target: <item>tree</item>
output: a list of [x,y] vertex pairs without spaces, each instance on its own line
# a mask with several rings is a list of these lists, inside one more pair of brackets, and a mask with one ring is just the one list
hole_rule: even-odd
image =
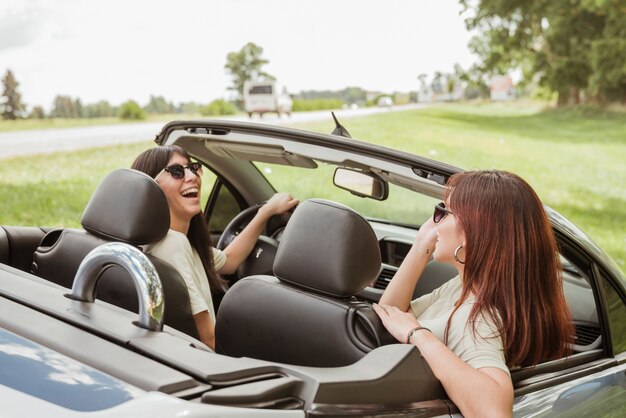
[[431,83],[431,88],[434,93],[440,94],[444,93],[443,83],[443,79],[444,75],[442,72],[438,71],[437,70],[434,74],[433,79]]
[[142,108],[133,100],[129,100],[122,104],[118,110],[118,114],[119,118],[127,120],[143,120],[146,118],[146,114]]
[[230,52],[227,57],[225,68],[232,77],[232,84],[229,89],[237,92],[241,98],[243,95],[243,86],[245,81],[255,79],[265,79],[274,80],[274,77],[262,70],[263,66],[270,61],[262,57],[263,52],[263,48],[250,41],[237,52]]
[[424,73],[422,73],[417,77],[420,82],[420,87],[422,88],[426,88],[427,84],[427,79],[428,75]]
[[3,86],[3,98],[4,98],[0,104],[0,108],[2,111],[2,117],[6,120],[14,120],[22,117],[25,110],[25,106],[22,102],[21,94],[17,90],[19,84],[15,78],[11,70],[7,70],[6,74],[2,80]]
[[348,87],[340,92],[339,98],[347,103],[357,103],[361,102],[362,103],[366,102],[367,96],[367,92],[363,89],[359,87]]
[[57,95],[53,102],[53,107],[50,116],[60,118],[81,118],[87,116],[87,112],[80,99],[78,98],[74,99],[70,96],[62,95]]
[[619,100],[626,104],[626,6],[622,0],[621,7],[616,7],[618,2],[609,0],[599,0],[601,4],[607,4],[606,10],[607,14],[605,27],[602,39],[592,42],[591,51],[591,65],[593,72],[591,79],[592,93],[596,96],[610,101]]
[[[618,40],[624,38],[626,8],[623,0],[537,0],[530,2],[503,0],[460,0],[467,9],[473,9],[473,15],[466,20],[467,28],[481,32],[470,42],[470,48],[482,58],[482,71],[488,74],[502,74],[513,68],[521,68],[526,82],[537,81],[541,85],[558,93],[558,104],[578,103],[583,91],[592,96],[595,90],[600,96],[608,97],[606,87],[612,91],[616,88],[614,76],[622,71],[624,59],[617,59],[607,63],[602,59]],[[610,47],[602,41],[613,39]],[[608,76],[597,76],[598,71]]]
[[34,119],[44,119],[45,117],[45,112],[42,106],[36,105],[38,106],[34,106],[29,115],[29,118]]
[[199,108],[201,107],[198,103],[192,102],[180,102],[176,107],[174,112],[179,113],[192,114],[199,113]]
[[233,104],[222,99],[216,99],[210,103],[205,106],[200,107],[199,111],[202,116],[211,116],[232,115],[236,113],[237,111],[236,107]]
[[166,100],[163,96],[155,96],[151,95],[148,104],[143,108],[147,113],[154,114],[161,114],[174,113],[175,109],[174,105]]
[[490,88],[484,74],[479,66],[475,64],[466,71],[458,64],[455,64],[454,71],[457,78],[465,84],[465,89],[464,98],[469,100],[479,98],[490,98]]
[[111,117],[117,115],[117,109],[109,104],[109,102],[105,100],[102,100],[95,103],[87,104],[84,108],[84,116],[90,118],[107,117]]
[[51,117],[60,118],[76,118],[77,112],[74,100],[70,96],[64,95],[57,95],[54,100],[52,110],[50,114]]
[[612,101],[618,101],[626,102],[626,39],[613,38],[615,39],[607,39],[595,42],[592,46],[591,57],[591,64],[594,71],[591,81],[592,86],[600,98]]

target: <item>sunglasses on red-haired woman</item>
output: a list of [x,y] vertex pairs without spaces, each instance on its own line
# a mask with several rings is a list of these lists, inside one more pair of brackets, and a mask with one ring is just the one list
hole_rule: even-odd
[[441,202],[436,205],[435,206],[433,216],[433,222],[438,223],[448,214],[454,215],[452,211],[446,207],[444,202]]

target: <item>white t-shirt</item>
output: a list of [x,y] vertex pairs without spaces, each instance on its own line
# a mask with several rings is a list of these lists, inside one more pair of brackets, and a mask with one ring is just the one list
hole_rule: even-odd
[[[188,289],[192,314],[196,314],[204,311],[208,311],[213,321],[215,321],[215,313],[208,280],[201,260],[197,252],[191,245],[186,235],[180,232],[170,229],[165,237],[159,242],[145,246],[145,251],[171,264],[182,276]],[[215,248],[211,248],[213,259],[214,267],[216,271],[222,268],[226,262],[226,257],[225,253]]]
[[[478,314],[474,322],[475,334],[472,328],[472,324],[467,322],[475,300],[474,296],[470,295],[457,310],[452,318],[449,330],[447,347],[460,358],[474,368],[493,367],[501,369],[510,375],[504,356],[502,339],[497,333],[497,328],[493,319],[487,315]],[[411,302],[411,309],[421,325],[431,330],[433,334],[443,341],[447,321],[454,309],[454,305],[461,295],[462,288],[461,279],[457,276],[429,294],[419,297]]]

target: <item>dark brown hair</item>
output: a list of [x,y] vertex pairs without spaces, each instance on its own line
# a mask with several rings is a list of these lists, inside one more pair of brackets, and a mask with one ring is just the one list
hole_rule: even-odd
[[541,201],[531,187],[517,175],[501,171],[476,171],[456,174],[449,178],[446,199],[466,240],[462,293],[452,315],[472,293],[475,297],[475,303],[470,313],[469,322],[473,322],[479,314],[488,314],[496,322],[502,339],[506,362],[510,366],[528,366],[567,355],[573,335],[571,317],[563,292],[560,260],[555,237]]
[[[223,293],[225,288],[225,281],[220,278],[216,273],[214,269],[213,258],[211,254],[212,248],[210,233],[207,224],[204,219],[202,213],[199,213],[191,219],[188,232],[187,237],[191,245],[197,252],[202,262],[204,269],[209,281],[212,293]],[[130,168],[141,171],[154,178],[165,168],[172,156],[176,154],[181,156],[190,162],[190,155],[182,147],[175,145],[170,145],[166,146],[161,146],[149,149],[141,153],[135,160]]]

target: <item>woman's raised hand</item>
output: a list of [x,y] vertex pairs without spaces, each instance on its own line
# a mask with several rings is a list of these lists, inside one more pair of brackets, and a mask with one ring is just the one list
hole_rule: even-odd
[[275,194],[268,200],[266,204],[262,206],[259,210],[259,212],[263,212],[268,218],[273,215],[282,214],[288,211],[294,207],[299,203],[299,199],[292,197],[289,193],[285,192],[280,192]]
[[432,254],[434,250],[436,245],[437,237],[436,225],[430,216],[421,226],[418,231],[415,241],[413,245],[418,249],[420,253]]

